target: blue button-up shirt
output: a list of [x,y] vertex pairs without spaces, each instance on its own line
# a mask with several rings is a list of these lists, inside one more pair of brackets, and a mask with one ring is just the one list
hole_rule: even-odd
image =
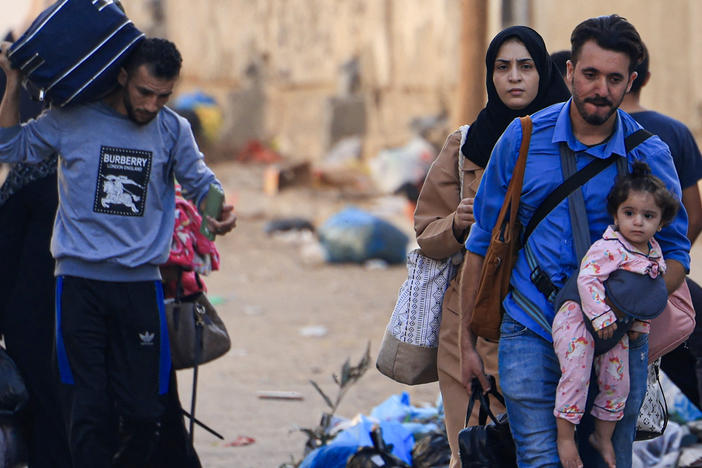
[[[551,192],[563,182],[559,145],[564,141],[576,154],[577,170],[581,169],[595,158],[606,158],[613,154],[625,156],[625,138],[642,127],[624,111],[619,111],[613,134],[603,143],[589,147],[578,141],[573,133],[569,113],[571,101],[551,106],[532,115],[533,127],[519,210],[519,222],[526,227],[534,212]],[[517,159],[522,138],[521,126],[518,119],[510,124],[496,144],[476,195],[474,208],[475,222],[466,243],[466,249],[483,257],[486,253],[495,224]],[[578,266],[574,245],[567,200],[564,200],[541,221],[527,241],[540,266],[556,287],[561,287]],[[617,175],[616,165],[612,164],[589,181],[582,187],[589,223],[591,242],[598,240],[612,220],[606,209],[606,198]],[[637,160],[645,161],[651,169],[677,197],[681,198],[681,189],[669,149],[656,135],[644,141],[627,155],[629,164]],[[678,260],[688,271],[690,243],[687,237],[687,215],[682,205],[677,217],[655,236],[661,247],[666,260]],[[552,323],[555,313],[552,305],[530,280],[530,271],[523,248],[519,254],[511,279],[511,285],[538,307],[548,323]],[[552,341],[551,332],[540,325],[516,303],[511,291],[503,302],[504,309],[516,320],[548,340]]]

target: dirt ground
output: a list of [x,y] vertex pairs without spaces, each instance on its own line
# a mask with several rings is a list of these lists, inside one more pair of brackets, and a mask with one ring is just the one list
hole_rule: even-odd
[[[210,294],[225,301],[217,307],[232,337],[232,348],[227,355],[200,368],[196,416],[225,436],[223,442],[203,430],[196,429],[196,448],[205,467],[234,467],[241,468],[276,467],[292,458],[300,460],[306,438],[296,427],[315,427],[327,406],[308,381],[315,380],[333,399],[337,388],[332,379],[347,358],[356,365],[370,341],[373,366],[346,394],[336,415],[351,418],[360,413],[368,414],[372,408],[393,394],[409,391],[412,404],[434,403],[438,395],[438,383],[412,387],[396,383],[380,374],[374,366],[378,348],[400,286],[406,275],[405,265],[381,268],[358,265],[307,264],[303,260],[299,244],[268,236],[263,232],[266,222],[277,216],[302,216],[318,226],[329,216],[349,204],[389,213],[397,226],[411,233],[411,223],[403,214],[402,200],[397,198],[350,199],[334,189],[290,188],[271,198],[262,192],[263,166],[222,163],[212,166],[225,187],[228,199],[235,202],[239,216],[238,226],[232,234],[216,240],[222,259],[221,270],[205,278]],[[304,399],[295,401],[259,399],[257,391],[297,391]],[[189,408],[192,371],[179,371],[179,389],[184,407]],[[226,446],[239,436],[252,437],[256,442],[247,446]],[[323,327],[323,336],[303,336],[300,331],[307,327]]]
[[[315,380],[333,399],[337,388],[332,379],[347,358],[356,365],[370,341],[373,366],[345,396],[336,415],[348,418],[367,413],[394,393],[410,392],[412,404],[435,403],[439,391],[436,383],[413,387],[398,384],[383,376],[374,368],[375,358],[400,285],[407,275],[404,265],[380,268],[358,265],[307,264],[299,241],[270,237],[264,233],[265,224],[275,217],[298,216],[308,219],[316,226],[349,203],[384,215],[413,237],[411,222],[403,213],[402,199],[392,197],[359,198],[342,195],[339,190],[304,187],[286,189],[273,197],[263,194],[263,166],[231,163],[220,163],[212,166],[226,188],[228,200],[233,200],[239,214],[238,228],[231,234],[216,241],[222,257],[222,269],[205,278],[211,295],[224,301],[217,307],[232,337],[232,349],[227,355],[201,368],[197,404],[197,417],[224,435],[223,442],[203,430],[196,428],[196,448],[205,467],[261,468],[277,466],[292,459],[301,460],[306,437],[295,428],[316,426],[327,406],[308,381]],[[299,393],[303,399],[291,401],[258,399],[258,391],[287,391]],[[179,387],[184,407],[189,408],[192,371],[179,371]],[[256,442],[246,446],[226,446],[240,436],[252,437]],[[702,261],[702,251],[698,242],[692,252],[694,266]],[[322,336],[305,336],[300,332],[308,327],[322,331]],[[698,269],[692,268],[692,277],[699,281],[702,277]]]

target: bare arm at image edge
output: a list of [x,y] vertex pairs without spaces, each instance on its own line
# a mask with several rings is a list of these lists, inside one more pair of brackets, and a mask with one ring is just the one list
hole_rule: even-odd
[[664,278],[668,294],[670,294],[678,288],[682,283],[685,279],[686,274],[685,267],[679,262],[673,259],[669,260],[666,260],[666,264],[667,268]]
[[4,72],[7,78],[5,91],[0,108],[0,127],[5,128],[14,127],[20,123],[20,114],[19,110],[21,77],[20,72],[12,67],[6,54],[12,43],[4,42],[0,46],[2,51],[0,55],[0,67]]
[[702,202],[700,199],[700,192],[696,183],[683,189],[682,194],[682,201],[688,216],[688,226],[687,237],[693,245],[696,239],[702,231]]

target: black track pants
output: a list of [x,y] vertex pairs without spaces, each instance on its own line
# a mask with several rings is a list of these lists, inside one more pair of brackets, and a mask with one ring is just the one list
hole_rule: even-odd
[[111,467],[114,454],[119,453],[124,460],[139,460],[149,467],[158,446],[161,422],[166,406],[169,375],[171,365],[163,306],[163,293],[160,281],[128,282],[108,282],[61,275],[56,281],[56,347],[61,383],[61,404],[66,419],[69,444],[75,468]]

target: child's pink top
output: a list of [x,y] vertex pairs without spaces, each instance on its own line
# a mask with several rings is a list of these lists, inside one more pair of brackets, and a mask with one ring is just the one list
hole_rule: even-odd
[[[648,256],[632,246],[620,233],[611,226],[606,230],[601,239],[595,242],[590,248],[582,261],[577,283],[583,311],[591,321],[594,329],[599,330],[614,323],[617,316],[605,302],[605,294],[604,281],[608,278],[610,273],[618,269],[622,269],[641,274],[645,274],[655,278],[660,274],[665,273],[666,267],[659,244],[652,238],[649,242],[649,251]],[[636,320],[632,326],[632,331],[648,333],[650,326],[648,322]],[[645,292],[642,292],[642,300],[645,300]]]

